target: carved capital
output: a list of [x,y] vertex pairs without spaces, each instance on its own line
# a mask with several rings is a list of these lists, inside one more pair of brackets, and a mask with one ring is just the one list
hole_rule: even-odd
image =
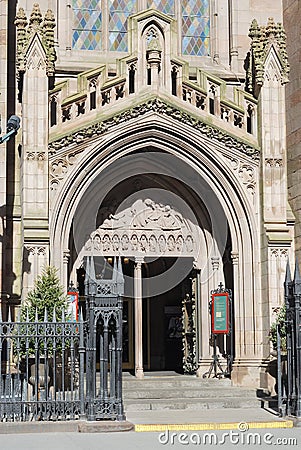
[[238,265],[239,259],[239,253],[235,251],[231,251],[231,257],[233,266],[234,265]]
[[64,264],[68,264],[70,257],[70,250],[68,249],[64,251],[63,254],[63,262]]
[[213,270],[215,271],[219,269],[220,262],[220,258],[218,257],[211,257],[211,261]]
[[141,270],[142,265],[144,262],[144,257],[142,257],[136,256],[135,259],[135,269],[137,270]]

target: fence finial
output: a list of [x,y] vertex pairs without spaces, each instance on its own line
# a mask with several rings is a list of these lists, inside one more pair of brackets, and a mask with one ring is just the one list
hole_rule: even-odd
[[11,308],[9,305],[8,310],[8,322],[9,322],[13,321],[11,319]]
[[294,279],[294,283],[301,283],[301,280],[299,266],[298,261],[296,258],[295,266]]
[[285,280],[285,284],[290,282],[292,281],[291,276],[290,266],[289,263],[289,259],[287,260],[286,269]]
[[117,283],[117,287],[118,291],[117,294],[123,296],[124,294],[124,277],[122,267],[122,263],[120,255],[118,258],[118,266]]
[[113,269],[112,280],[113,282],[117,282],[117,259],[118,258],[114,257],[114,262]]
[[53,312],[53,316],[52,321],[55,322],[56,322],[56,310],[54,306]]

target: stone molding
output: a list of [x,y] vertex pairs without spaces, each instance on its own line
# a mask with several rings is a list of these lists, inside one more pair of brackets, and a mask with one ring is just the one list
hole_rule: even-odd
[[198,131],[204,136],[217,141],[229,148],[234,149],[250,157],[257,162],[260,157],[260,151],[254,147],[246,143],[241,141],[222,130],[214,127],[182,110],[160,99],[155,98],[145,103],[143,103],[105,120],[94,124],[72,133],[65,137],[52,141],[49,145],[49,151],[54,152],[71,145],[82,143],[87,140],[96,137],[105,133],[117,125],[143,115],[149,112],[153,112],[170,117],[184,124],[192,127]]

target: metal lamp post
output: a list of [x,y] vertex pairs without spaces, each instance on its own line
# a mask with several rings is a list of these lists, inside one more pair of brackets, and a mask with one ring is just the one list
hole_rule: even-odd
[[[18,116],[14,115],[13,115],[8,119],[7,126],[7,133],[1,137],[0,135],[0,144],[9,140],[12,136],[16,135],[20,127],[20,119]],[[1,130],[0,128],[0,132],[1,134]]]

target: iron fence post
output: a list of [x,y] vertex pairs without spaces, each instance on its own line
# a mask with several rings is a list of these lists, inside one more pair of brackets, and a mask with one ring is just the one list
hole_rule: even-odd
[[86,416],[85,406],[84,377],[84,358],[85,354],[84,335],[84,325],[82,311],[81,309],[79,316],[79,356],[79,385],[80,407],[80,419],[83,420]]
[[280,327],[278,323],[277,326],[277,380],[278,408],[278,412],[280,417],[284,417],[283,404],[283,394],[282,377],[281,356],[281,346]]
[[301,417],[301,347],[300,310],[301,284],[301,279],[300,275],[298,262],[296,261],[295,273],[294,282],[294,297],[295,302],[294,305],[295,312],[294,310],[295,336],[295,373],[296,396],[295,405],[295,414],[297,417]]

